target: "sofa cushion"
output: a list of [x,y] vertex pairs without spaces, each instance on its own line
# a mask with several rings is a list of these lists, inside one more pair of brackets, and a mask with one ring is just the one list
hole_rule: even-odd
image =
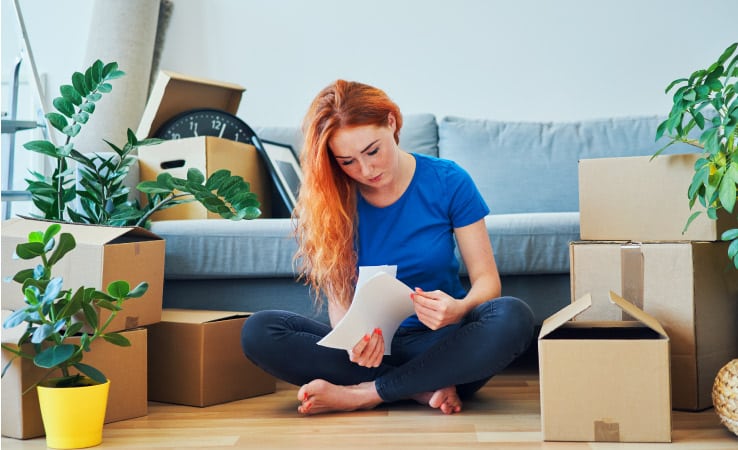
[[533,213],[489,215],[485,220],[492,243],[496,261],[501,275],[538,274],[560,274],[569,272],[569,243],[579,239],[579,212],[559,212],[557,213]]
[[[650,155],[667,143],[667,138],[655,143],[655,132],[661,118],[655,116],[563,123],[545,123],[507,122],[446,117],[439,123],[439,156],[456,161],[470,173],[494,214],[530,212],[564,212],[578,211],[578,160],[586,158]],[[696,149],[684,143],[670,146],[665,153],[693,153]]]
[[[404,123],[400,133],[400,147],[407,151],[420,153],[433,156],[438,156],[438,130],[435,115],[426,113],[424,114],[414,114],[403,116]],[[291,145],[297,152],[301,151],[304,141],[300,128],[296,127],[256,127],[255,132],[262,139]]]
[[[487,215],[485,221],[500,275],[562,274],[569,273],[569,242],[579,240],[579,212],[559,212],[557,213],[531,213]],[[462,276],[467,274],[466,268],[460,258]]]
[[438,141],[438,128],[435,116],[432,114],[416,114],[403,116],[403,126],[400,132],[400,146],[403,150],[437,157],[439,152]]
[[292,226],[291,219],[262,219],[238,221],[209,219],[205,220],[180,220],[158,221],[152,223],[150,230],[166,240],[165,278],[170,279],[246,278],[291,277],[295,273],[292,259],[297,248],[295,240],[292,236]]

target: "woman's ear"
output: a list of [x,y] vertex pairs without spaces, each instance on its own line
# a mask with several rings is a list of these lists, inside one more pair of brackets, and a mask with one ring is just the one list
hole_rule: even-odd
[[387,122],[389,129],[390,127],[393,133],[397,130],[396,129],[397,125],[396,118],[394,114],[390,112],[387,117]]

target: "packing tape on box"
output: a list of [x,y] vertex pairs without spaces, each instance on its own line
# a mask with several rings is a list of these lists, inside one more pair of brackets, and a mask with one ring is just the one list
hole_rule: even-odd
[[[644,310],[644,263],[643,254],[641,250],[641,245],[636,243],[629,243],[621,246],[621,296],[640,309]],[[622,313],[622,320],[636,320],[624,311]]]
[[608,419],[594,421],[594,442],[620,442],[619,429],[619,423]]

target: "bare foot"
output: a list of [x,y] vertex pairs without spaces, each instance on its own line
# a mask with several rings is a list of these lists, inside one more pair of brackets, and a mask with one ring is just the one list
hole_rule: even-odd
[[367,382],[351,386],[342,386],[333,384],[323,380],[319,379],[302,386],[298,392],[298,399],[301,403],[298,409],[298,413],[309,415],[340,411],[352,411],[362,409],[371,409],[383,402],[376,391],[374,382]]
[[462,403],[457,394],[455,386],[451,386],[432,392],[428,392],[415,395],[413,399],[422,404],[427,404],[433,408],[440,409],[445,414],[450,414],[459,413],[462,408]]

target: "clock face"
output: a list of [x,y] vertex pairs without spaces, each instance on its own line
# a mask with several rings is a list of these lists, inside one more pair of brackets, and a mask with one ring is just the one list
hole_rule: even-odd
[[201,136],[213,136],[240,142],[251,143],[255,133],[245,122],[233,115],[224,111],[212,109],[197,109],[179,114],[167,122],[156,132],[155,137],[162,139],[170,140]]

